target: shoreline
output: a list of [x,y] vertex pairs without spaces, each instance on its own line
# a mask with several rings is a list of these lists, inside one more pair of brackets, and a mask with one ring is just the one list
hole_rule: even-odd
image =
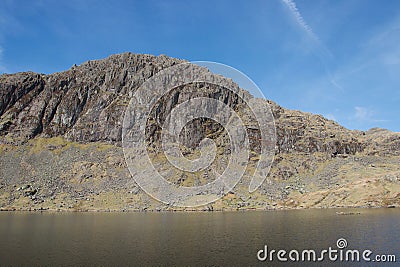
[[[218,213],[225,212],[240,212],[263,211],[267,212],[276,211],[290,211],[323,210],[345,210],[360,209],[364,210],[377,209],[397,209],[400,207],[394,206],[372,206],[368,207],[358,206],[354,206],[352,207],[322,207],[300,208],[292,208],[288,207],[284,208],[266,209],[258,209],[254,208],[248,209],[217,209],[213,210],[199,209],[162,209],[158,210],[154,209],[144,210],[129,210],[93,209],[82,210],[60,209],[39,208],[29,209],[4,208],[0,208],[0,212],[11,212],[16,213],[21,212],[44,213],[210,213],[214,212]],[[337,212],[337,215],[358,215],[361,213],[341,212]]]

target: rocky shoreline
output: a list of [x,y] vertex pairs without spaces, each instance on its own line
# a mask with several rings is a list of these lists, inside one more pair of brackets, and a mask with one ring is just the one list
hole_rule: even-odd
[[[390,205],[391,206],[381,207],[354,206],[348,207],[338,207],[316,208],[308,208],[306,209],[302,208],[282,207],[278,207],[271,209],[244,208],[230,209],[225,208],[219,209],[215,209],[208,207],[200,207],[196,209],[185,208],[181,209],[173,208],[161,210],[162,209],[136,210],[127,210],[123,209],[119,210],[99,209],[78,210],[62,209],[37,208],[30,209],[18,208],[20,209],[14,208],[9,209],[7,208],[0,208],[0,212],[39,212],[58,213],[85,212],[93,213],[102,212],[106,213],[135,212],[145,213],[150,212],[190,212],[240,212],[263,211],[280,211],[303,210],[324,210],[338,210],[361,209],[396,209],[400,206]],[[360,212],[337,211],[336,214],[339,215],[358,215],[362,213]]]

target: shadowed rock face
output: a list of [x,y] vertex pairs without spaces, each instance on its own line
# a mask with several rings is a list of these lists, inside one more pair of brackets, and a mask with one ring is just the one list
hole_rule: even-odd
[[[0,75],[0,143],[8,149],[2,151],[3,166],[5,157],[10,156],[10,147],[25,146],[31,147],[36,141],[61,137],[67,141],[91,145],[107,143],[120,152],[123,116],[132,95],[147,79],[166,68],[186,61],[170,58],[164,55],[158,56],[125,53],[111,56],[103,60],[89,61],[63,72],[46,75],[29,72]],[[274,186],[264,185],[261,189],[263,197],[258,202],[263,207],[272,200],[280,200],[287,204],[292,192],[302,190],[302,200],[307,191],[315,193],[312,198],[318,198],[318,190],[330,190],[335,184],[355,183],[353,179],[345,180],[348,175],[357,173],[357,168],[352,169],[353,163],[347,163],[348,158],[360,158],[364,166],[390,158],[390,166],[397,165],[400,152],[400,135],[386,130],[375,129],[365,132],[349,130],[319,115],[284,109],[273,102],[267,100],[275,118],[277,141],[276,159],[270,174],[270,180],[275,181]],[[235,93],[217,86],[190,84],[173,90],[159,102],[153,111],[146,127],[147,140],[156,147],[159,140],[159,127],[166,115],[178,104],[193,97],[204,96],[220,100],[239,112],[246,113],[241,100]],[[220,125],[207,120],[196,120],[184,128],[182,139],[189,148],[194,148],[205,136],[219,136],[223,132]],[[0,171],[2,182],[0,189],[7,193],[16,184],[21,185],[29,180],[31,175],[39,175],[42,169],[34,174],[23,171],[18,179],[10,179],[11,172]],[[253,151],[259,151],[258,136],[257,130],[248,130]],[[101,185],[92,184],[92,193],[81,194],[98,194],[105,190],[104,176]],[[63,191],[76,201],[76,194],[70,193],[77,188],[68,191],[68,181],[63,181]],[[392,168],[383,168],[379,175],[389,172]],[[112,187],[117,191],[124,188],[123,184]],[[342,169],[348,165],[349,170],[338,176]],[[246,196],[241,201],[245,203],[253,202]],[[11,197],[8,204],[2,206],[10,206],[16,200]],[[123,159],[118,159],[115,166],[123,165]],[[50,191],[57,195],[56,184]],[[242,94],[251,97],[247,92],[240,90]],[[114,174],[119,177],[129,174]],[[287,206],[301,206],[291,203]],[[250,115],[248,123],[253,123]],[[98,152],[100,158],[106,156]],[[46,145],[43,150],[50,150]],[[79,164],[73,168],[83,167]],[[230,205],[221,203],[222,207]],[[59,172],[64,170],[59,166]],[[40,189],[35,194],[40,195]],[[47,187],[41,183],[42,188]],[[120,154],[116,152],[115,157]]]
[[[46,137],[63,136],[71,141],[86,142],[104,141],[120,145],[123,114],[132,94],[144,81],[159,71],[184,61],[162,56],[141,55],[126,53],[118,55],[114,55],[104,60],[90,61],[66,71],[49,75],[44,75],[28,72],[0,76],[0,134],[2,142],[10,141],[15,142],[28,140],[37,136]],[[335,155],[340,154],[354,154],[365,149],[366,143],[362,142],[363,133],[355,131],[350,131],[318,115],[286,110],[269,100],[276,121],[278,153],[289,153],[294,151],[307,153],[324,152]],[[178,103],[188,98],[202,95],[220,100],[237,109],[241,103],[237,96],[228,90],[214,87],[200,88],[201,95],[197,86],[193,85],[185,90],[174,90],[160,105],[157,116],[163,116]],[[397,150],[388,145],[389,150]],[[189,138],[192,141],[200,138]],[[196,134],[196,130],[191,133]]]
[[123,113],[132,93],[147,79],[160,70],[181,62],[181,61],[164,56],[136,55],[128,53],[127,54],[115,55],[103,60],[87,62],[78,67],[72,67],[69,71],[47,75],[42,75],[29,72],[12,75],[2,75],[0,80],[1,92],[1,107],[0,112],[2,120],[0,128],[2,136],[7,135],[13,140],[27,140],[39,135],[45,137],[52,137],[61,135],[71,140],[82,142],[104,141],[117,142],[121,140],[121,132]]

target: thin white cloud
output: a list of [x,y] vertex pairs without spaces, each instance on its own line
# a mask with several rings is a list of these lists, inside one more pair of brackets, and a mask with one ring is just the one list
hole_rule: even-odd
[[354,118],[358,120],[364,121],[369,119],[371,117],[372,113],[371,111],[364,107],[362,107],[356,106],[354,109],[355,113],[354,114]]
[[359,106],[355,106],[357,107],[354,107],[354,111],[353,118],[358,121],[361,122],[372,122],[376,123],[381,122],[387,122],[390,120],[383,119],[379,119],[375,118],[375,111],[371,109]]
[[336,121],[336,117],[332,114],[326,114],[325,117],[330,120]]
[[[397,71],[396,75],[400,70],[400,46],[398,45],[400,41],[400,15],[378,28],[373,36],[368,39],[362,41],[360,48],[353,58],[350,58],[346,66],[335,73],[339,79],[347,79],[352,77],[357,73],[365,72],[368,68],[380,66],[378,67],[385,70],[387,74],[391,70]],[[398,75],[394,76],[398,78]]]
[[330,72],[328,72],[329,78],[330,76],[330,80],[329,82],[335,87],[341,91],[344,91],[344,89],[336,80]]
[[292,0],[282,0],[283,3],[287,5],[291,12],[293,16],[301,27],[302,27],[313,40],[318,42],[320,41],[318,37],[307,23],[301,14],[297,7],[295,2]]
[[333,58],[331,51],[323,44],[318,36],[314,32],[310,25],[307,23],[297,7],[297,6],[294,0],[281,0],[289,9],[292,15],[299,25],[316,45],[316,46],[313,52],[319,57],[326,70],[329,81],[333,86],[341,91],[343,90],[343,87],[337,82],[329,69],[329,63]]

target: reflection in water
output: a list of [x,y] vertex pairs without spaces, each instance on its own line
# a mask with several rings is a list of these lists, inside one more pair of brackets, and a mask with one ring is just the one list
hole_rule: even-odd
[[[272,249],[298,250],[307,249],[321,250],[330,246],[335,247],[337,238],[346,238],[349,248],[362,250],[369,249],[378,253],[396,254],[400,261],[400,211],[396,209],[382,209],[366,210],[362,209],[360,215],[338,216],[334,210],[228,212],[224,213],[12,213],[6,212],[0,213],[0,265],[88,265],[183,266],[266,266],[269,262],[259,262],[255,254],[266,245]],[[298,263],[297,266],[309,266],[309,263]],[[272,266],[279,265],[275,261]],[[353,262],[347,266],[355,266]],[[324,262],[324,267],[330,263]]]

